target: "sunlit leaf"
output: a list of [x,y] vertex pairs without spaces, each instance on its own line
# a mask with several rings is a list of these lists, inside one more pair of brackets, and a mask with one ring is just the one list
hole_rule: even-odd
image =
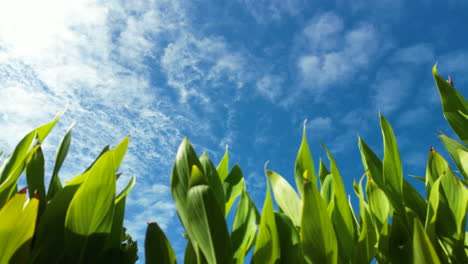
[[286,214],[293,222],[295,226],[299,227],[301,223],[301,201],[297,194],[289,183],[280,175],[270,170],[266,171],[268,177],[271,183],[275,200],[282,212]]
[[280,260],[280,244],[279,237],[277,229],[271,196],[270,184],[267,178],[267,187],[265,201],[263,205],[260,222],[259,231],[256,239],[254,253],[253,252],[252,263],[254,264],[271,263],[275,263]]
[[246,255],[253,245],[256,237],[257,225],[260,219],[260,217],[254,203],[251,199],[247,192],[243,189],[241,196],[234,218],[232,229],[231,238],[234,254],[234,262],[237,264],[243,264]]
[[0,211],[0,263],[18,263],[20,260],[25,262],[28,260],[29,252],[29,244],[31,241],[33,236],[39,203],[38,199],[33,197],[27,202],[26,189],[25,189],[11,198]]
[[338,263],[338,246],[337,239],[333,225],[327,211],[327,207],[318,190],[307,180],[304,185],[304,191],[302,211],[301,227],[300,231],[304,257],[307,263]]
[[313,160],[310,151],[307,140],[305,122],[303,129],[302,141],[298,153],[296,160],[295,167],[295,174],[296,186],[302,198],[303,196],[303,175],[306,170],[310,176],[309,182],[310,180],[315,189],[317,186],[315,171]]
[[467,115],[468,111],[468,103],[464,97],[450,84],[443,78],[438,74],[436,65],[434,65],[432,72],[440,95],[442,106],[443,112],[445,117],[452,128],[461,140],[466,144],[468,144],[468,130],[466,129],[468,126],[468,119],[465,118],[463,114]]

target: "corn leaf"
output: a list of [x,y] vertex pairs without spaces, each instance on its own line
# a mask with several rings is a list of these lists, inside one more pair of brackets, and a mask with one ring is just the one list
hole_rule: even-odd
[[341,252],[340,256],[347,260],[352,260],[354,253],[354,244],[357,238],[357,232],[355,228],[355,222],[348,202],[346,193],[342,179],[334,158],[326,147],[322,145],[330,161],[330,166],[333,179],[334,202],[335,210],[333,210],[332,217],[333,224],[336,231],[340,236],[338,243]]
[[230,239],[228,230],[223,211],[219,205],[213,192],[209,186],[204,184],[200,184],[190,188],[187,197],[187,213],[190,220],[189,224],[190,227],[187,231],[191,241],[196,241],[196,244],[199,248],[209,263],[230,263],[233,258],[232,245]]
[[[403,192],[403,173],[400,156],[395,136],[391,127],[387,120],[380,114],[380,121],[382,132],[383,139],[384,143],[384,157],[382,165],[382,169],[383,183],[386,188],[384,189],[388,196],[390,197],[394,207],[401,215],[405,215]],[[402,218],[405,220],[407,218]]]
[[302,215],[300,232],[302,247],[302,249],[306,263],[331,263],[329,264],[338,263],[338,246],[334,228],[328,213],[327,212],[327,207],[318,190],[307,180],[304,185],[303,198]]
[[245,180],[244,180],[241,168],[236,164],[228,175],[223,183],[224,192],[226,201],[225,206],[225,215],[228,215],[232,206],[237,198],[242,192],[245,188]]
[[13,196],[0,211],[0,218],[1,222],[0,229],[0,263],[18,263],[20,260],[25,262],[28,260],[29,250],[29,244],[32,239],[34,232],[39,202],[37,198],[31,198],[28,202],[26,199],[26,189]]
[[234,218],[232,229],[231,238],[234,254],[234,263],[239,264],[243,264],[245,256],[254,244],[255,238],[256,238],[257,224],[259,221],[260,217],[254,203],[248,194],[245,190],[243,190],[241,196]]
[[303,255],[301,251],[300,237],[297,229],[290,217],[280,212],[275,212],[275,220],[277,227],[280,244],[280,249],[281,263],[299,263],[303,262]]
[[88,172],[84,181],[74,196],[68,209],[65,221],[65,227],[70,231],[78,235],[88,236],[94,233],[109,233],[112,225],[112,217],[109,217],[109,212],[113,213],[114,207],[115,188],[116,184],[114,156],[110,151],[102,155],[99,159]]
[[72,124],[68,129],[65,135],[62,139],[59,145],[56,155],[55,163],[47,194],[47,200],[51,200],[58,191],[62,189],[62,185],[60,181],[58,173],[68,153],[69,148],[71,140],[72,130],[75,124],[76,123],[72,123]]
[[227,177],[228,177],[229,167],[229,160],[228,147],[226,144],[226,150],[224,155],[217,167],[217,171],[221,182],[224,182]]
[[281,255],[279,237],[277,229],[271,196],[270,184],[267,178],[267,187],[265,200],[262,211],[259,229],[259,232],[256,239],[254,253],[253,252],[252,263],[255,264],[261,264],[265,263],[272,264],[277,263],[280,259],[280,253]]
[[377,250],[376,246],[378,241],[378,237],[377,230],[374,226],[369,206],[366,202],[364,196],[362,188],[362,185],[363,177],[358,184],[354,182],[355,191],[359,199],[359,205],[361,217],[360,226],[360,232],[358,240],[355,249],[360,254],[355,254],[354,263],[370,263],[373,258],[375,257]]
[[156,222],[149,222],[147,228],[145,240],[145,257],[146,263],[151,264],[155,264],[159,263],[164,264],[176,264],[176,256],[172,247],[164,233],[161,229]]
[[432,72],[438,89],[441,100],[443,112],[445,117],[452,128],[459,138],[466,144],[468,144],[468,132],[466,128],[468,127],[468,119],[466,119],[464,115],[468,114],[468,103],[464,97],[450,84],[443,78],[438,74],[436,65],[434,65]]
[[415,217],[414,221],[413,234],[413,263],[417,263],[436,264],[441,263],[435,250],[419,219]]
[[294,226],[299,227],[301,222],[301,207],[300,209],[301,201],[297,194],[289,183],[280,175],[270,170],[266,171],[268,177],[271,183],[275,200],[282,212],[292,219]]
[[39,203],[38,216],[42,215],[43,210],[45,209],[47,200],[46,199],[46,195],[44,183],[44,162],[45,164],[43,153],[41,148],[39,147],[36,152],[34,152],[30,161],[26,168],[26,179],[29,190],[29,197],[32,198],[36,193],[39,197]]
[[306,170],[311,178],[309,179],[315,188],[317,188],[317,185],[314,165],[313,161],[307,141],[306,130],[305,124],[304,124],[302,140],[298,153],[296,160],[295,167],[295,174],[296,186],[299,191],[301,197],[303,197],[303,175]]
[[330,174],[328,174],[328,175],[325,179],[322,184],[321,193],[322,196],[327,205],[329,205],[333,199],[334,198],[333,181],[333,176]]
[[225,213],[225,202],[227,199],[225,197],[223,185],[219,176],[216,169],[206,153],[203,153],[200,159],[200,162],[202,166],[209,185],[215,196],[219,206],[223,212],[223,216]]
[[467,185],[468,183],[468,168],[466,168],[468,160],[464,154],[468,152],[468,148],[462,144],[455,140],[445,135],[440,135],[439,137],[452,158],[455,164],[464,178],[465,185]]
[[323,159],[320,159],[319,164],[319,177],[322,187],[323,185],[325,180],[330,173],[326,166],[322,160]]

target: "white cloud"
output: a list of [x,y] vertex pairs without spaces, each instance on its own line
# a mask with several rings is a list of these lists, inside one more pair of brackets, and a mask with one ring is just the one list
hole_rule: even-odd
[[287,16],[294,15],[300,12],[301,8],[304,4],[304,0],[237,0],[242,3],[251,15],[253,16],[257,23],[264,24],[268,23],[272,21],[278,21],[282,20],[283,16]]
[[266,98],[273,102],[277,100],[277,99],[282,93],[282,88],[283,80],[281,77],[269,74],[267,74],[257,81],[256,86],[257,89],[260,94]]
[[407,64],[408,63],[416,64],[427,63],[434,63],[434,52],[432,46],[428,44],[424,43],[420,43],[409,47],[400,49],[396,51],[391,60],[394,62],[399,63]]
[[315,51],[323,51],[332,50],[336,49],[340,47],[340,34],[344,28],[344,24],[341,18],[331,11],[320,16],[314,17],[311,22],[307,25],[303,31],[305,37],[310,48]]
[[299,39],[300,42],[308,43],[307,50],[301,53],[297,62],[303,86],[306,87],[318,95],[328,90],[331,86],[348,81],[352,76],[369,65],[378,51],[379,39],[377,33],[372,25],[364,24],[358,26],[350,30],[344,30],[342,21],[335,13],[325,13],[311,20]]
[[332,119],[329,117],[317,117],[307,122],[307,126],[308,126],[311,133],[315,135],[316,134],[322,136],[327,133],[331,132],[334,128]]
[[[210,37],[198,38],[191,34],[183,34],[165,48],[161,61],[162,70],[166,73],[169,85],[177,89],[182,102],[187,102],[190,98],[194,98],[207,105],[211,102],[211,98],[217,98],[221,95],[231,95],[238,96],[235,88],[241,88],[246,81],[249,80],[249,74],[245,70],[247,66],[244,56],[241,53],[231,52],[228,46],[224,40],[220,38]],[[221,85],[226,85],[226,81],[235,89],[230,89]],[[215,89],[220,86],[222,89]]]

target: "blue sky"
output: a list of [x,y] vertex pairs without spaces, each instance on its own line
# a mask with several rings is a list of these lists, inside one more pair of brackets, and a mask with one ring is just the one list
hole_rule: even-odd
[[70,152],[61,174],[62,180],[70,179],[88,165],[105,145],[117,143],[127,135],[132,135],[130,147],[122,168],[121,188],[134,173],[138,181],[129,198],[125,225],[142,246],[147,221],[157,221],[165,230],[179,255],[184,251],[185,244],[169,188],[170,173],[177,146],[187,135],[200,155],[205,150],[217,163],[228,143],[232,165],[237,162],[243,170],[250,191],[260,209],[264,198],[263,165],[270,159],[269,167],[293,182],[294,161],[300,142],[302,123],[307,118],[308,137],[315,161],[325,156],[318,143],[319,139],[334,152],[348,191],[352,192],[352,182],[364,173],[358,152],[357,139],[358,134],[380,154],[382,147],[378,118],[379,110],[391,123],[396,133],[404,165],[404,175],[424,176],[426,156],[431,145],[444,152],[436,136],[441,131],[452,135],[442,116],[437,92],[431,74],[431,67],[436,61],[442,76],[452,75],[456,87],[466,96],[468,79],[467,20],[468,4],[465,0],[433,1],[428,0],[326,1],[287,0],[189,1],[174,0],[136,1],[51,0],[39,1],[16,0],[0,3],[0,146],[8,152],[21,137],[31,129],[49,120],[67,104],[68,110],[44,146],[46,158],[51,161],[60,138],[73,120],[77,120]]

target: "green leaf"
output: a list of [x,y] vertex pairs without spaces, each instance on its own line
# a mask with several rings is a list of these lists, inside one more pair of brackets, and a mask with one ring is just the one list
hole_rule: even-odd
[[217,172],[221,181],[223,183],[228,176],[229,168],[229,160],[228,147],[226,144],[226,150],[224,155],[217,167]]
[[298,231],[296,227],[293,223],[290,217],[280,212],[275,212],[275,219],[277,227],[280,244],[281,256],[281,263],[301,263],[303,260],[303,254],[301,251],[300,237]]
[[200,162],[203,168],[204,174],[205,175],[207,180],[208,180],[208,184],[213,192],[216,198],[216,200],[224,215],[228,213],[225,213],[225,201],[227,201],[228,197],[225,197],[225,192],[223,187],[223,183],[221,181],[216,169],[206,153],[203,153],[201,157],[200,158]]
[[186,228],[189,236],[192,242],[195,241],[197,246],[201,251],[209,263],[230,263],[233,258],[232,245],[230,239],[228,230],[223,211],[220,207],[210,186],[204,185],[196,185],[189,189],[187,197],[187,216],[191,219],[189,223],[190,227]]
[[30,150],[30,146],[36,134],[32,132],[22,140],[18,145],[15,150],[13,154],[7,158],[7,160],[0,169],[2,173],[2,179],[4,179],[0,184],[0,209],[7,202],[17,189],[17,181],[22,172],[29,162],[35,152],[39,148],[39,144],[31,149]]
[[427,204],[426,202],[419,193],[407,180],[403,179],[404,180],[403,185],[403,189],[404,199],[406,207],[410,208],[419,217],[421,221],[425,221]]
[[65,135],[62,139],[59,145],[56,155],[55,163],[47,194],[47,200],[51,200],[58,191],[62,189],[62,185],[60,181],[58,173],[68,153],[69,147],[71,140],[72,130],[75,124],[75,121],[68,129]]
[[434,264],[441,263],[433,246],[428,236],[424,230],[422,225],[419,219],[415,217],[414,221],[413,234],[413,263],[419,263]]
[[278,232],[277,230],[270,190],[270,184],[267,178],[267,187],[265,200],[262,211],[259,229],[259,232],[256,239],[254,252],[252,259],[252,263],[256,264],[267,263],[272,264],[276,263],[280,261],[280,244]]
[[370,212],[372,213],[374,221],[376,225],[377,230],[379,233],[387,222],[391,209],[390,204],[385,194],[377,185],[372,178],[368,177],[366,187],[366,192],[368,199]]
[[464,97],[450,84],[443,78],[438,74],[436,65],[435,64],[432,71],[440,95],[442,106],[443,112],[445,117],[454,131],[461,140],[466,144],[468,144],[468,132],[466,128],[468,127],[468,119],[465,118],[463,114],[467,115],[468,111],[468,103]]
[[366,202],[364,196],[362,188],[362,182],[364,178],[362,178],[359,183],[360,184],[355,183],[355,190],[357,195],[359,199],[359,203],[361,222],[361,227],[359,236],[355,250],[360,253],[355,255],[354,263],[370,263],[375,256],[377,252],[376,246],[378,241],[378,230],[374,226],[371,212],[369,206]]
[[145,255],[146,263],[153,264],[159,263],[164,264],[176,263],[176,256],[172,247],[164,233],[161,229],[156,222],[149,222],[146,233],[145,242]]
[[400,214],[404,215],[405,213],[403,197],[403,173],[400,156],[395,136],[391,127],[387,120],[380,114],[380,120],[384,145],[384,157],[382,166],[383,176],[383,184],[389,188],[384,189],[388,196],[392,197],[392,202],[395,202],[394,207]]
[[239,264],[243,264],[245,256],[254,244],[255,236],[256,238],[257,224],[259,221],[260,217],[254,203],[251,199],[247,192],[243,189],[241,196],[234,218],[232,229],[231,238],[234,254],[234,263]]
[[18,263],[20,259],[26,263],[29,253],[29,244],[32,239],[34,232],[39,202],[37,198],[31,198],[28,202],[26,199],[26,188],[11,198],[0,211],[0,218],[1,222],[0,229],[0,263]]
[[108,243],[109,243],[109,248],[116,249],[120,249],[123,224],[124,219],[125,211],[126,198],[129,193],[135,184],[136,180],[135,176],[133,176],[127,185],[119,194],[115,199],[115,207],[111,232]]
[[33,262],[46,264],[51,263],[59,263],[65,253],[65,218],[70,202],[84,179],[81,174],[73,179],[60,191],[54,197],[48,204],[43,214],[39,219],[36,234],[33,252]]
[[465,175],[468,175],[468,151],[463,150],[461,149],[457,149],[457,153],[460,158],[461,166],[461,170],[460,170],[464,176],[464,180],[466,186],[468,183],[468,177]]
[[307,263],[338,263],[338,244],[333,225],[327,211],[327,207],[318,190],[307,180],[304,185],[304,191],[302,211],[301,227],[300,231],[304,257]]
[[322,159],[320,159],[319,164],[319,178],[323,188],[324,181],[325,181],[328,175],[330,175],[330,173],[326,166],[323,162]]
[[428,236],[433,243],[437,243],[436,225],[437,219],[437,215],[440,199],[440,190],[439,192],[440,182],[442,177],[445,177],[445,174],[444,174],[436,180],[432,186],[432,187],[429,194],[428,201],[427,212],[425,224],[425,228]]
[[296,186],[299,191],[301,197],[303,197],[303,176],[305,171],[308,171],[308,175],[312,178],[308,180],[311,181],[314,187],[317,188],[316,178],[314,165],[312,157],[309,148],[307,140],[305,123],[304,122],[302,141],[298,153],[296,160],[295,167],[295,174]]
[[325,179],[322,184],[321,193],[322,196],[327,205],[329,205],[334,198],[333,181],[333,176],[330,174],[328,174],[328,175]]
[[[201,165],[197,155],[196,154],[187,138],[184,138],[182,142],[179,147],[174,165],[171,176],[171,192],[174,199],[178,214],[183,225],[186,230],[190,229],[190,220],[191,220],[187,214],[187,203],[188,205],[187,195],[190,185],[190,181],[192,173],[192,168],[201,168]],[[193,247],[197,247],[196,241],[192,241]]]
[[114,155],[110,151],[103,154],[86,174],[85,179],[73,198],[68,209],[65,221],[65,227],[70,231],[79,235],[88,236],[94,233],[110,233],[112,222],[112,215],[114,208],[114,202],[116,182]]
[[265,171],[271,183],[275,200],[282,212],[286,214],[293,222],[295,226],[299,227],[301,223],[301,201],[297,194],[288,182],[280,175],[270,170]]
[[468,148],[464,146],[464,145],[453,139],[444,135],[440,135],[439,137],[452,158],[455,164],[459,170],[462,175],[464,179],[465,184],[468,184],[468,168],[466,168],[468,160],[467,161],[466,155],[462,154],[468,152]]
[[229,174],[223,183],[223,185],[225,196],[226,201],[225,206],[225,213],[226,217],[229,214],[230,210],[236,199],[242,193],[245,188],[245,181],[240,167],[236,164],[234,166]]
[[46,196],[44,182],[44,162],[45,164],[43,153],[41,148],[39,147],[37,151],[33,153],[31,160],[26,168],[26,179],[29,190],[29,197],[32,198],[35,194],[39,195],[39,203],[38,216],[42,215],[43,210],[45,209],[47,200],[46,201]]
[[330,161],[330,166],[333,179],[334,200],[335,208],[332,214],[332,219],[336,232],[341,235],[338,243],[340,250],[344,253],[340,255],[347,260],[352,260],[354,253],[354,242],[357,238],[357,232],[355,229],[355,222],[350,208],[342,179],[334,158],[326,147],[322,145]]

